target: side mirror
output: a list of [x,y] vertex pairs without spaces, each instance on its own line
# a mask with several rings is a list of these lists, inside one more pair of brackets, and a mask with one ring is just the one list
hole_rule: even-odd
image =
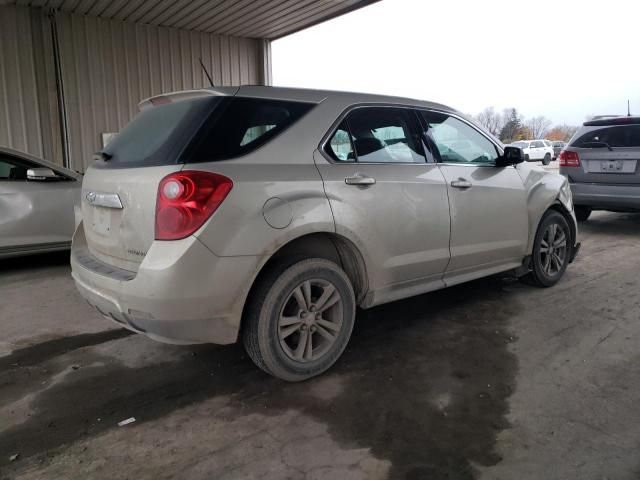
[[525,161],[524,151],[520,148],[511,146],[504,147],[503,155],[499,157],[496,161],[496,167],[504,167],[521,163]]
[[35,168],[27,170],[27,179],[37,181],[44,181],[54,179],[60,178],[54,173],[54,171],[49,168]]

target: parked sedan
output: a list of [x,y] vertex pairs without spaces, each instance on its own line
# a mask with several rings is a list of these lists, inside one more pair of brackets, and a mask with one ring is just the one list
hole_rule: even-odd
[[233,343],[241,339],[251,359],[266,372],[289,381],[303,380],[327,370],[344,351],[354,326],[356,307],[366,308],[502,272],[523,277],[543,288],[558,282],[578,250],[576,223],[567,179],[527,165],[520,149],[504,147],[483,129],[453,109],[428,102],[364,94],[243,86],[167,94],[141,102],[141,112],[100,154],[83,177],[82,222],[74,236],[71,258],[73,277],[82,296],[105,317],[153,339],[173,343]]
[[604,210],[625,212],[630,211],[640,211],[640,117],[603,117],[585,122],[559,156],[560,171],[569,181],[575,202],[577,220],[586,221],[593,210]]
[[525,160],[533,162],[542,161],[543,165],[548,165],[550,163],[553,156],[553,148],[549,141],[543,140],[527,140],[523,141],[518,141],[513,143],[513,145],[522,149],[525,156]]
[[80,207],[81,175],[52,163],[25,153],[0,146],[0,258],[69,249],[74,230],[80,219]]

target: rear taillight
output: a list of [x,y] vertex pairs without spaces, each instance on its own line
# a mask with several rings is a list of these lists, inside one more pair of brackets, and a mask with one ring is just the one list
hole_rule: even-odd
[[577,152],[562,150],[559,156],[559,166],[570,167],[580,167],[580,161]]
[[192,234],[202,226],[221,204],[232,188],[233,184],[232,180],[220,174],[198,171],[181,171],[167,176],[160,182],[157,195],[155,225],[155,240],[175,240],[184,238]]

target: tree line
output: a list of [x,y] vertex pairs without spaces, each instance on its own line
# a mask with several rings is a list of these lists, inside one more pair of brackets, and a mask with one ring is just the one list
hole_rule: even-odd
[[527,119],[518,112],[516,108],[507,108],[500,112],[496,111],[493,107],[488,107],[475,116],[476,120],[490,132],[504,143],[511,143],[515,141],[522,140],[540,139],[544,138],[553,141],[568,141],[578,128],[567,124],[552,126],[552,122],[547,118],[543,116],[532,117]]

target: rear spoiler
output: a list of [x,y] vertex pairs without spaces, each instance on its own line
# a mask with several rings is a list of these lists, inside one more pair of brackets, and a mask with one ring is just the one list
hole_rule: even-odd
[[167,93],[147,98],[138,103],[138,108],[140,111],[155,107],[156,106],[197,98],[213,96],[234,96],[238,89],[237,87],[230,88],[221,87],[223,88],[212,88],[193,90],[187,90]]

